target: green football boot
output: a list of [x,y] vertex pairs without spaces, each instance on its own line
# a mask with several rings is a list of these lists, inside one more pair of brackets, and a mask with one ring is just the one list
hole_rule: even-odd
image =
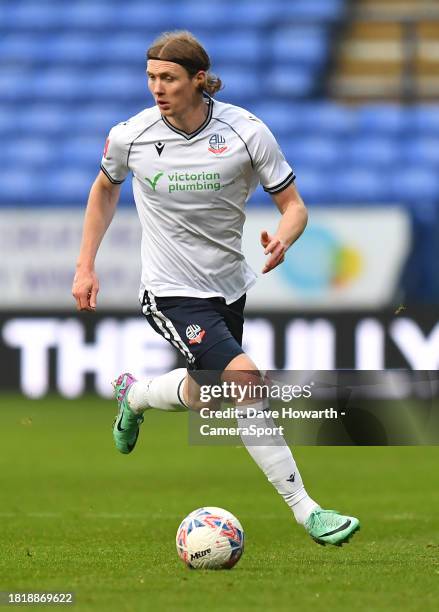
[[118,403],[119,412],[113,424],[113,435],[117,449],[124,454],[130,453],[135,447],[139,433],[139,426],[144,420],[143,415],[137,415],[133,413],[128,404],[127,395],[129,388],[136,380],[130,373],[123,373],[113,383],[114,390],[116,399]]
[[336,511],[318,508],[311,513],[305,524],[305,528],[310,535],[317,543],[322,545],[331,544],[339,546],[348,542],[355,532],[360,529],[360,524],[357,518],[349,516],[344,516]]

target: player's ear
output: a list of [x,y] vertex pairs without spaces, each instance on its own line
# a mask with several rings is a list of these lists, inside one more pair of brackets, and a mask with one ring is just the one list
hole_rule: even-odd
[[198,89],[203,89],[205,84],[206,78],[206,72],[200,69],[194,77],[194,82]]

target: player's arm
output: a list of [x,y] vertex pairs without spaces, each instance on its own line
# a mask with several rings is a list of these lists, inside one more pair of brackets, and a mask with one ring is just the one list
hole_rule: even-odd
[[99,290],[99,282],[95,270],[95,258],[101,242],[112,220],[120,196],[120,185],[112,183],[101,170],[91,188],[85,215],[81,245],[72,289],[72,293],[76,301],[78,310],[95,310],[97,294]]
[[275,234],[271,236],[265,229],[261,233],[261,243],[264,249],[264,255],[270,255],[262,271],[263,275],[273,269],[284,261],[285,254],[287,250],[300,236],[303,232],[306,226],[308,217],[306,207],[295,186],[292,184],[278,194],[273,194],[272,198],[277,206],[281,214],[281,219]]

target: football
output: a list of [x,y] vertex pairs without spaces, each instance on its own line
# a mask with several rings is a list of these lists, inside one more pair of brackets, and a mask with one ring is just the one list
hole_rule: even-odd
[[191,512],[182,522],[177,531],[176,540],[177,552],[182,561],[191,569],[231,569],[239,560],[242,555],[244,547],[244,533],[241,523],[233,514],[219,507],[204,507]]

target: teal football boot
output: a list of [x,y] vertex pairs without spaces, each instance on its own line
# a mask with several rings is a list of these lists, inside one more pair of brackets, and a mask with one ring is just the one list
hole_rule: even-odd
[[129,388],[136,380],[130,373],[123,373],[113,383],[114,390],[116,399],[118,403],[119,412],[113,424],[113,435],[117,449],[124,454],[131,453],[136,444],[139,433],[139,426],[144,420],[143,415],[137,415],[133,413],[128,404],[127,395]]
[[305,524],[305,528],[312,538],[318,543],[322,545],[331,544],[339,546],[348,542],[355,532],[360,529],[360,524],[357,518],[349,516],[344,516],[337,512],[332,510],[325,510],[318,508],[311,513]]

